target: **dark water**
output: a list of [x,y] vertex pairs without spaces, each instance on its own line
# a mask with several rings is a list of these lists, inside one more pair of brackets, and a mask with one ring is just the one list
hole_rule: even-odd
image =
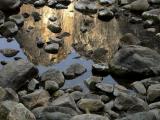
[[[89,59],[83,58],[79,58],[80,55],[71,47],[73,43],[77,43],[85,45],[85,50],[94,50],[98,48],[104,48],[108,50],[107,58],[111,57],[114,52],[117,48],[118,41],[121,34],[119,31],[119,27],[118,22],[114,19],[109,22],[104,22],[100,21],[94,16],[87,16],[82,14],[75,11],[72,3],[67,9],[63,10],[56,10],[46,7],[44,7],[37,9],[30,5],[23,5],[21,9],[20,13],[24,13],[26,12],[30,14],[35,11],[41,13],[41,19],[39,22],[35,22],[31,16],[25,20],[24,26],[22,27],[17,35],[15,40],[11,42],[7,42],[5,38],[0,39],[0,49],[5,48],[12,48],[16,49],[20,51],[15,57],[20,57],[26,60],[28,60],[35,64],[38,68],[40,74],[44,72],[50,68],[55,68],[61,71],[65,70],[70,65],[74,63],[79,63],[83,65],[87,68],[87,72],[79,77],[75,79],[71,80],[67,80],[63,88],[67,88],[76,85],[81,85],[85,90],[86,88],[83,82],[85,79],[89,78],[92,74],[91,70],[92,68],[93,61]],[[48,54],[42,49],[37,48],[35,40],[36,40],[36,37],[42,37],[45,43],[47,42],[49,37],[59,35],[50,32],[47,27],[47,25],[49,22],[48,18],[53,15],[58,18],[58,21],[62,28],[62,32],[67,32],[71,34],[70,36],[65,38],[64,45],[60,50],[58,54]],[[81,33],[80,28],[86,20],[91,20],[90,29],[85,33]],[[104,78],[104,82],[110,83],[112,84],[116,84],[116,81],[112,78],[113,77],[109,75]],[[14,57],[10,58],[5,57],[2,55],[0,55],[0,61],[10,61],[14,59]],[[33,27],[33,29],[28,32],[28,27]]]

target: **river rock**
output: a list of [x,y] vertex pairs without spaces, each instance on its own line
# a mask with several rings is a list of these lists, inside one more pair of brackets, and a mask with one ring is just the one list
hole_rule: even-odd
[[1,0],[0,3],[0,10],[14,10],[20,7],[20,0]]
[[92,76],[90,77],[86,80],[84,82],[90,90],[96,90],[96,84],[102,82],[103,78],[102,77]]
[[33,79],[29,82],[28,87],[29,92],[30,91],[34,91],[38,85],[39,83],[40,82],[35,79]]
[[152,102],[157,99],[160,98],[160,84],[157,84],[149,86],[148,90],[147,91],[147,97],[150,102]]
[[124,6],[124,8],[134,11],[143,11],[141,12],[148,10],[149,6],[149,4],[147,0],[137,0],[129,4]]
[[134,82],[132,85],[135,90],[139,93],[143,95],[146,95],[147,91],[145,87],[142,82]]
[[100,20],[107,21],[111,20],[114,16],[114,14],[111,10],[107,9],[100,9],[98,12],[98,17]]
[[53,44],[46,45],[44,49],[45,51],[51,54],[59,53],[58,52],[59,48],[59,44],[55,43],[51,43]]
[[26,108],[23,104],[20,103],[16,105],[15,106],[11,112],[10,112],[8,116],[8,120],[36,120],[36,119],[33,113]]
[[145,19],[151,19],[155,21],[156,22],[160,22],[160,9],[151,9],[153,10],[146,11],[142,13],[142,17]]
[[78,11],[82,12],[83,13],[97,13],[97,7],[95,2],[93,2],[86,0],[80,0],[76,2],[74,6],[74,8]]
[[46,1],[44,0],[38,0],[34,2],[34,6],[36,7],[40,7],[45,5]]
[[64,43],[64,39],[62,39],[54,37],[50,37],[49,40],[48,42],[47,40],[47,44],[49,44],[56,43],[60,45],[58,46],[62,46]]
[[92,70],[93,74],[103,75],[107,75],[109,72],[109,68],[108,64],[93,64],[92,66]]
[[73,117],[71,120],[110,120],[108,119],[110,118],[106,117],[100,115],[92,114],[81,114],[83,115],[78,115]]
[[3,12],[1,10],[0,13],[0,25],[4,23],[5,21],[5,16]]
[[160,102],[157,102],[149,104],[149,108],[152,109],[160,109]]
[[18,60],[18,61],[9,62],[8,64],[3,67],[4,68],[0,70],[0,86],[4,87],[8,87],[13,89],[16,90],[20,89],[23,85],[25,85],[27,81],[31,79],[35,76],[37,75],[38,71],[36,67],[31,63],[30,63],[27,61],[22,60]]
[[102,5],[110,5],[116,2],[114,1],[116,0],[99,0],[99,3]]
[[97,83],[96,86],[97,88],[104,92],[109,93],[113,93],[114,87],[114,85],[105,83]]
[[64,77],[62,73],[63,72],[58,71],[60,70],[52,69],[47,70],[49,71],[44,72],[41,76],[41,81],[49,81],[47,80],[52,81],[53,81],[57,83],[59,86],[60,87],[62,87],[65,81],[64,82]]
[[155,4],[159,4],[160,2],[160,0],[148,0],[149,2]]
[[155,76],[160,74],[160,65],[159,67],[160,56],[157,52],[149,48],[140,46],[130,45],[131,46],[126,46],[121,48],[114,56],[110,63],[110,68],[112,73],[119,76],[124,77],[132,77],[130,76],[136,77],[134,76],[141,78],[145,78],[149,76]]
[[16,23],[15,23],[11,21],[8,21],[4,23],[5,24],[0,25],[0,34],[2,34],[2,35],[7,37],[15,35],[18,31],[18,27],[17,27]]
[[55,106],[59,106],[68,107],[73,109],[78,112],[80,112],[77,106],[76,105],[75,101],[73,101],[75,100],[71,97],[72,96],[67,93],[65,94],[54,100],[53,100],[51,104]]
[[7,118],[9,113],[11,112],[18,103],[13,101],[4,101],[0,103],[0,119],[3,120],[8,120],[8,118]]
[[29,94],[27,94],[23,96],[22,95],[22,99],[21,97],[22,101],[26,107],[27,106],[29,108],[33,108],[37,106],[38,104],[38,106],[42,106],[47,105],[50,98],[50,96],[48,92],[42,89],[38,90],[37,90]]
[[50,92],[54,92],[58,90],[59,89],[59,85],[54,81],[48,80],[49,81],[45,81],[45,89],[49,91]]
[[41,19],[41,15],[37,12],[32,12],[31,15],[33,18],[35,22],[42,20]]
[[12,57],[16,56],[19,52],[19,50],[17,50],[9,48],[4,48],[6,49],[0,49],[0,53],[1,53],[6,57]]
[[130,110],[136,106],[136,109],[133,110],[137,112],[139,111],[140,112],[149,110],[149,108],[148,104],[141,99],[137,97],[131,95],[123,94],[119,94],[119,96],[117,96],[115,100],[114,105],[118,110]]
[[83,99],[84,94],[82,92],[78,91],[75,91],[70,94],[75,101],[77,101],[81,99],[82,97]]
[[82,110],[88,112],[88,111],[91,112],[96,112],[104,108],[104,103],[99,99],[100,100],[96,99],[81,99],[78,103],[78,107]]
[[58,26],[58,23],[53,23],[55,22],[48,24],[48,26],[47,26],[50,31],[54,33],[59,33],[63,30],[62,29],[59,24]]
[[66,79],[73,79],[81,75],[87,71],[87,69],[82,65],[78,63],[73,63],[75,64],[70,65],[63,73]]
[[13,15],[9,17],[9,20],[14,22],[18,25],[23,25],[24,23],[24,19],[23,15],[19,14],[15,15]]

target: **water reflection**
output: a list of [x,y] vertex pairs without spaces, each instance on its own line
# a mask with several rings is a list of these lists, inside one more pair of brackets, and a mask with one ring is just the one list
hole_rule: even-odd
[[[120,35],[118,24],[116,20],[114,18],[112,21],[105,23],[107,22],[102,22],[97,19],[96,16],[87,16],[75,11],[74,9],[74,5],[70,4],[67,9],[62,10],[58,10],[52,9],[46,6],[39,9],[37,9],[30,5],[23,5],[21,8],[21,13],[25,13],[26,12],[31,14],[34,11],[38,12],[41,14],[41,18],[43,18],[38,22],[34,22],[34,21],[32,17],[27,18],[23,27],[17,36],[17,38],[19,42],[22,46],[25,52],[28,57],[34,64],[38,64],[47,66],[51,63],[56,63],[60,61],[66,57],[70,51],[71,50],[71,46],[73,42],[79,43],[79,42],[84,45],[87,45],[85,49],[88,50],[93,50],[97,48],[106,48],[109,52],[108,56],[111,56],[113,52],[116,48]],[[46,42],[50,36],[54,36],[57,34],[52,33],[48,30],[47,25],[49,23],[49,19],[48,18],[53,15],[57,17],[60,24],[62,28],[62,32],[68,32],[72,35],[70,36],[65,38],[65,42],[63,48],[62,47],[58,54],[54,55],[49,54],[44,52],[45,51],[36,47],[36,43],[35,41],[36,37],[42,37],[44,40]],[[86,33],[82,33],[81,34],[80,29],[83,23],[83,22],[88,19],[92,21],[92,25],[90,29]],[[31,32],[26,31],[30,26],[34,27],[34,29],[30,31]]]

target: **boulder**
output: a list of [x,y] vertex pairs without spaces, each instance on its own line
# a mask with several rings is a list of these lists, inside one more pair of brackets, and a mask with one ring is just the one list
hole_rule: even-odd
[[78,115],[73,117],[73,118],[70,119],[72,120],[110,120],[108,119],[110,118],[106,117],[100,115],[92,114],[81,114],[83,115]]
[[1,0],[0,3],[0,10],[11,10],[9,11],[14,10],[20,7],[20,0]]
[[160,84],[157,84],[149,86],[148,90],[147,91],[147,99],[151,102],[152,102],[157,99],[160,98]]
[[110,63],[110,70],[112,74],[122,77],[134,77],[135,79],[135,75],[138,78],[146,78],[150,76],[156,76],[160,74],[160,55],[155,51],[149,48],[140,46],[130,45],[129,46],[125,46],[120,49],[114,56]]
[[154,21],[159,23],[160,21],[160,9],[151,9],[153,10],[146,11],[142,13],[142,17],[145,19],[152,19]]
[[59,86],[60,87],[62,87],[65,81],[64,82],[64,77],[62,73],[63,72],[58,71],[60,70],[52,69],[47,70],[49,71],[44,72],[41,76],[41,81],[44,81],[42,82],[47,81],[52,81],[56,82]]
[[25,85],[27,81],[31,79],[35,76],[37,75],[38,71],[36,67],[31,63],[30,63],[27,61],[22,60],[18,60],[18,61],[9,62],[8,64],[3,67],[4,68],[0,70],[0,86],[4,87],[8,87],[13,89],[16,90],[20,89],[23,85]]

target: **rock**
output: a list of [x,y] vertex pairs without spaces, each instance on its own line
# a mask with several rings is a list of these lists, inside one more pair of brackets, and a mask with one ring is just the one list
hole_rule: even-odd
[[90,93],[88,93],[84,95],[83,98],[84,99],[96,99],[100,100],[101,98],[99,95]]
[[146,20],[145,22],[144,20],[143,27],[146,28],[150,28],[154,23],[154,21],[152,20]]
[[149,86],[148,90],[147,91],[147,99],[151,102],[152,102],[157,99],[160,98],[160,84],[157,84]]
[[160,9],[151,9],[153,10],[146,11],[142,13],[142,17],[145,19],[151,19],[156,22],[159,22],[160,20]]
[[160,0],[147,0],[151,3],[154,4],[159,4],[160,2]]
[[11,112],[10,112],[8,116],[8,120],[36,120],[36,119],[33,113],[28,110],[23,104],[20,103],[16,105],[15,106]]
[[27,106],[28,108],[32,108],[31,109],[37,106],[42,106],[47,105],[50,98],[50,96],[48,92],[42,89],[38,89],[40,90],[37,90],[29,94],[27,94],[23,96],[22,95],[22,99],[21,97],[22,101],[26,107]]
[[160,56],[157,52],[149,48],[140,46],[130,45],[131,46],[126,46],[122,48],[117,52],[113,58],[110,63],[110,69],[111,73],[112,73],[119,76],[124,77],[131,77],[131,76],[139,78],[145,78],[151,76],[156,76],[160,74],[160,65],[159,67]]
[[104,92],[109,93],[113,93],[114,87],[112,84],[102,83],[97,83],[96,86],[97,88]]
[[132,11],[143,11],[141,12],[148,10],[149,6],[149,4],[147,0],[137,0],[129,4],[124,6],[125,9],[128,9]]
[[19,97],[15,91],[13,89],[9,88],[5,88],[6,94],[7,95],[5,95],[3,100],[11,100],[17,102],[19,102]]
[[55,8],[58,9],[67,9],[68,7],[62,4],[59,3],[55,5]]
[[109,102],[110,98],[106,95],[101,95],[100,97],[102,102],[105,103]]
[[19,26],[23,25],[24,23],[24,19],[23,15],[17,14],[18,15],[13,15],[9,17],[9,20],[14,22]]
[[9,114],[14,108],[18,103],[13,101],[4,101],[0,103],[0,119],[3,120],[8,120],[7,116],[9,115]]
[[29,13],[26,12],[22,13],[22,14],[24,18],[27,18],[31,15]]
[[20,98],[25,95],[27,95],[27,91],[25,90],[21,90],[23,91],[19,91],[18,94],[20,97]]
[[46,0],[38,0],[34,2],[34,6],[37,7],[39,7],[44,6],[46,2],[44,1]]
[[44,81],[52,81],[56,82],[59,86],[60,87],[62,87],[65,81],[64,82],[64,77],[62,73],[63,72],[58,71],[60,70],[52,69],[47,70],[49,71],[44,72],[41,76],[41,80]]
[[51,43],[53,44],[46,45],[44,49],[45,51],[51,54],[59,53],[58,52],[59,48],[59,44],[55,43]]
[[56,112],[52,113],[45,113],[45,116],[47,120],[70,120],[71,116],[67,114],[59,112]]
[[81,75],[87,71],[87,69],[82,65],[78,63],[73,63],[75,64],[70,65],[63,73],[66,79],[73,79]]
[[75,101],[77,101],[81,99],[84,95],[82,92],[78,91],[75,91],[70,94]]
[[104,108],[104,104],[101,100],[95,99],[81,99],[78,103],[78,107],[82,110],[88,112],[97,112]]
[[107,75],[109,72],[109,66],[106,64],[93,64],[92,66],[92,70],[93,74],[103,75]]
[[119,4],[122,5],[124,5],[129,4],[129,0],[119,0]]
[[67,107],[71,108],[76,111],[79,112],[80,112],[77,106],[76,105],[76,104],[73,98],[68,94],[65,94],[61,96],[53,101],[52,102],[51,104],[57,106]]
[[19,52],[19,50],[17,50],[9,48],[4,48],[6,49],[0,49],[0,53],[4,55],[6,57],[12,57],[16,56]]
[[43,47],[45,43],[43,42],[43,38],[40,37],[36,37],[36,43],[38,48],[43,48]]
[[62,90],[56,90],[58,91],[54,92],[52,96],[56,98],[57,98],[65,94],[66,93]]
[[120,39],[120,44],[119,42],[120,46],[121,47],[127,45],[139,45],[140,44],[140,40],[134,35],[131,33],[127,33],[123,35]]
[[99,3],[102,5],[110,5],[116,2],[114,1],[116,0],[99,0]]
[[34,91],[38,85],[39,83],[40,82],[35,79],[33,79],[29,82],[28,87],[29,92],[30,91]]
[[60,45],[58,46],[62,46],[64,43],[64,39],[60,39],[55,37],[51,37],[50,37],[48,42],[47,40],[47,44],[49,44],[56,43]]
[[49,23],[51,24],[47,24],[49,25],[47,26],[50,31],[54,33],[60,33],[62,30],[62,28],[60,27],[61,26],[56,23]]
[[1,0],[0,3],[0,10],[8,10],[6,11],[11,10],[9,11],[14,10],[20,7],[20,0]]
[[97,13],[97,7],[95,2],[80,0],[76,2],[74,6],[75,9],[80,12],[85,13],[93,13],[93,14]]
[[101,77],[91,76],[91,77],[84,81],[87,86],[89,89],[94,91],[95,89],[96,91],[96,84],[102,82],[103,78]]
[[35,22],[36,22],[41,20],[41,15],[37,12],[32,12],[31,16],[32,16]]
[[114,90],[113,95],[117,97],[118,96],[121,94],[126,93],[124,94],[129,94],[130,92],[128,89],[123,86],[116,84],[114,86]]
[[138,108],[134,109],[134,112],[140,112],[149,110],[149,108],[146,102],[145,102],[141,99],[137,97],[131,95],[123,94],[119,94],[119,96],[117,96],[115,100],[114,105],[118,110],[132,110],[130,109],[135,108],[136,105],[137,107]]
[[100,20],[107,21],[111,20],[114,16],[114,14],[111,10],[107,9],[100,9],[98,12],[98,17]]
[[51,22],[55,22],[57,19],[58,18],[54,16],[50,16],[52,17],[49,17],[49,19]]
[[45,81],[45,89],[49,91],[50,92],[54,92],[58,90],[59,89],[59,85],[54,81],[48,80],[49,81]]
[[132,85],[133,87],[139,94],[146,95],[147,92],[145,86],[140,82],[134,82]]
[[2,35],[7,37],[15,35],[18,31],[18,27],[17,26],[14,22],[10,21],[5,22],[4,24],[0,25],[0,34],[2,34]]
[[156,119],[155,115],[153,113],[149,112],[137,112],[139,113],[134,113],[136,114],[129,115],[125,117],[120,119],[115,119],[118,120],[159,120],[157,119]]
[[160,102],[157,102],[149,104],[149,108],[152,109],[160,109]]
[[0,13],[0,25],[4,23],[5,21],[5,16],[3,12],[1,10]]
[[9,62],[8,64],[3,67],[4,68],[0,70],[0,86],[4,87],[8,87],[13,89],[16,90],[20,89],[23,85],[25,85],[27,81],[31,79],[35,76],[37,75],[38,71],[33,64],[23,60],[19,60],[17,61]]
[[83,115],[78,115],[73,117],[73,118],[70,119],[72,120],[109,120],[109,118],[99,115],[93,114],[81,114]]
[[155,33],[156,32],[156,28],[147,28],[146,31],[150,33]]
[[136,17],[130,17],[132,18],[128,21],[133,24],[138,24],[142,22],[142,18]]

